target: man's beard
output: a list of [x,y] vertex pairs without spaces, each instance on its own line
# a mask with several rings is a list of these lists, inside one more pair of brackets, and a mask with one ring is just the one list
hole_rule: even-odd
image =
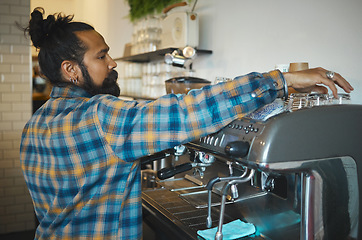
[[90,76],[88,71],[85,65],[80,63],[80,67],[83,75],[84,80],[83,89],[90,93],[91,95],[104,94],[109,94],[119,98],[120,94],[120,90],[119,86],[117,82],[118,75],[117,71],[113,70],[110,72],[108,76],[104,80],[102,84],[102,86],[97,86],[95,85],[93,80]]

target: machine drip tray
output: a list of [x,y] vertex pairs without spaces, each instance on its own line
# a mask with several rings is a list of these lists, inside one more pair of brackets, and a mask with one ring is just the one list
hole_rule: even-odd
[[195,179],[195,181],[193,181],[187,178],[176,178],[174,179],[160,180],[159,179],[158,184],[167,189],[174,192],[184,191],[191,190],[195,190],[204,189],[205,185],[199,180]]
[[[200,209],[201,208],[207,208],[208,206],[208,191],[205,189],[201,191],[190,192],[186,193],[182,193],[178,196],[181,198],[185,201],[192,205],[196,208]],[[246,186],[239,190],[239,196],[238,198],[234,200],[229,196],[227,198],[226,204],[230,204],[258,197],[265,196],[267,193],[253,187],[247,186]],[[217,187],[212,193],[211,198],[211,206],[217,206],[221,205],[221,196],[220,191]]]

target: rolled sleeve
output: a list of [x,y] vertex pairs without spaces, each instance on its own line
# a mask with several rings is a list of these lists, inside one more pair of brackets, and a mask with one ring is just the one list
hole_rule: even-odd
[[263,76],[272,80],[275,87],[275,90],[278,92],[277,95],[278,98],[286,98],[286,95],[288,95],[287,90],[287,84],[285,79],[282,73],[278,70],[275,70],[267,73],[263,73]]

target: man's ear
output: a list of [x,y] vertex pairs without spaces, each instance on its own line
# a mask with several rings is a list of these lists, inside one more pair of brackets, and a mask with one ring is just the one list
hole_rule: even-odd
[[69,81],[76,84],[78,81],[79,68],[78,64],[73,61],[68,60],[64,60],[61,64],[61,68],[62,74],[65,80],[65,81]]

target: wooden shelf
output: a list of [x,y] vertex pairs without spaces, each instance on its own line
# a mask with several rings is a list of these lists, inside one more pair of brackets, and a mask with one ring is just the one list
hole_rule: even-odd
[[[164,57],[166,53],[171,53],[175,50],[177,50],[177,48],[165,48],[167,49],[162,49],[150,52],[134,55],[120,58],[116,58],[113,60],[118,61],[126,61],[138,63],[145,63],[153,61],[162,60]],[[210,50],[206,50],[196,49],[196,53],[199,54],[212,54],[212,51]]]

